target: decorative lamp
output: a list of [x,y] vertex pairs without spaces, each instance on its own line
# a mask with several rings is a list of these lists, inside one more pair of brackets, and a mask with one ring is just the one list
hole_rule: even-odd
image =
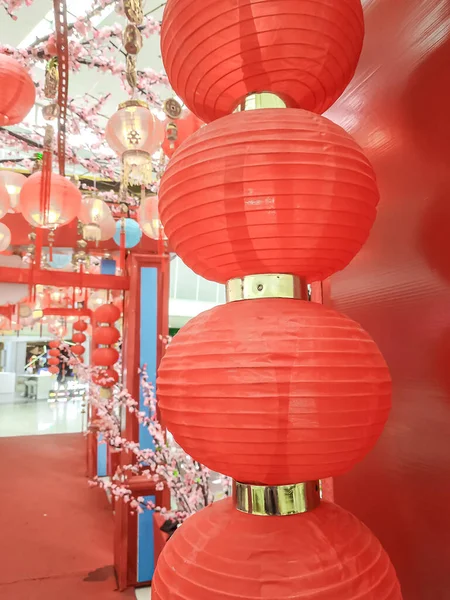
[[[380,543],[365,525],[348,512],[334,504],[323,502],[313,510],[309,510],[319,501],[318,491],[298,502],[303,510],[290,501],[287,489],[280,508],[269,518],[250,513],[255,509],[243,501],[238,511],[231,498],[218,501],[190,517],[172,536],[159,558],[152,584],[152,600],[212,600],[239,600],[245,599],[278,600],[351,600],[397,600],[401,598],[400,588],[390,560]],[[297,514],[285,516],[294,506]]]
[[52,349],[59,348],[60,345],[60,341],[58,340],[51,340],[48,345]]
[[85,332],[88,327],[87,323],[86,322],[82,320],[77,320],[73,325],[73,329],[76,331]]
[[164,140],[162,144],[162,149],[164,153],[168,158],[172,157],[174,153],[185,140],[201,127],[205,124],[190,111],[184,108],[179,119],[168,119],[166,123],[166,127]]
[[95,344],[103,346],[105,345],[110,346],[115,344],[119,341],[120,337],[120,332],[116,327],[108,325],[109,326],[96,327],[93,332],[93,340]]
[[59,367],[55,365],[53,365],[48,368],[48,372],[54,375],[59,373]]
[[86,335],[83,333],[79,332],[72,334],[72,341],[77,344],[83,344],[86,340]]
[[85,349],[83,345],[79,344],[76,344],[71,347],[71,352],[77,356],[80,356],[85,353]]
[[313,281],[325,278],[348,265],[366,241],[375,218],[379,196],[374,171],[358,145],[342,128],[323,117],[302,110],[271,108],[233,114],[202,128],[189,138],[172,158],[162,179],[159,194],[159,210],[164,229],[173,249],[192,270],[206,278],[223,283],[238,276],[266,273],[292,273]]
[[9,195],[10,206],[14,212],[18,212],[18,206],[21,188],[22,188],[27,179],[25,176],[20,173],[12,171],[6,170],[0,170],[0,180],[5,184],[7,191]]
[[50,194],[48,210],[41,212],[40,196],[42,172],[36,172],[27,179],[20,193],[19,208],[26,220],[33,226],[50,229],[54,229],[61,225],[65,225],[72,221],[78,214],[81,204],[81,194],[78,188],[70,181],[61,175],[55,173],[51,173]]
[[49,356],[56,357],[60,356],[61,352],[60,352],[59,348],[51,348],[48,352]]
[[323,279],[345,267],[364,244],[375,218],[379,197],[374,172],[362,150],[345,131],[319,115],[340,95],[352,77],[362,45],[364,26],[360,0],[337,2],[326,0],[206,0],[200,5],[193,0],[167,0],[162,27],[162,57],[173,89],[198,117],[210,123],[189,137],[174,154],[162,178],[159,192],[161,220],[172,248],[196,273],[227,285],[227,303],[197,317],[175,336],[161,361],[157,384],[162,419],[187,452],[207,466],[234,477],[233,498],[216,503],[188,519],[169,540],[159,558],[152,585],[154,600],[305,600],[401,600],[401,590],[389,558],[373,535],[353,516],[334,505],[321,501],[319,478],[345,473],[365,456],[378,439],[390,409],[391,382],[386,364],[372,339],[354,321],[310,301],[306,283]]
[[[88,197],[83,197],[80,210],[78,217],[83,225],[83,238],[87,241],[94,242],[98,242],[104,239],[105,232],[112,219],[113,223],[114,221],[110,209],[104,201],[98,198]],[[113,237],[114,233],[108,237]]]
[[138,212],[137,221],[143,233],[150,238],[156,240],[160,239],[161,236],[165,237],[159,216],[158,203],[158,196],[148,196],[142,200]]
[[16,60],[4,54],[0,54],[0,88],[2,92],[0,96],[0,126],[9,126],[18,124],[25,118],[32,108],[35,102],[36,94],[34,84],[26,69]]
[[60,360],[60,359],[55,356],[52,356],[52,357],[47,360],[49,361],[47,361],[49,365],[53,365],[54,366],[59,364]]
[[116,370],[112,368],[106,368],[98,370],[98,372],[93,374],[92,378],[94,383],[104,388],[110,388],[114,386],[118,382],[119,376]]
[[11,232],[9,228],[3,223],[0,222],[0,252],[3,252],[7,250],[11,242]]
[[92,361],[93,365],[97,366],[106,367],[110,367],[116,363],[119,359],[119,354],[116,349],[107,347],[97,348],[93,351],[92,356]]
[[133,247],[137,245],[140,241],[142,236],[142,232],[140,227],[138,223],[133,219],[127,218],[123,218],[116,222],[116,231],[113,238],[115,242],[118,246],[121,246],[121,235],[125,234],[124,235],[124,247],[128,249]]
[[151,112],[147,103],[139,100],[129,100],[119,105],[118,111],[109,119],[106,129],[106,140],[109,145],[121,158],[123,164],[124,178],[124,184],[127,185],[129,178],[137,183],[146,184],[151,182],[152,176],[152,168],[151,157],[162,141],[163,135],[163,125]]
[[7,190],[6,186],[2,180],[0,178],[0,219],[4,217],[7,213],[10,208],[10,197]]
[[110,302],[109,304],[104,304],[98,307],[95,311],[93,317],[93,321],[96,323],[105,323],[109,325],[117,321],[120,317],[121,313],[119,308]]
[[337,100],[352,79],[361,51],[364,34],[363,13],[360,0],[349,0],[337,3],[325,0],[210,0],[167,0],[161,31],[161,46],[163,62],[172,87],[188,108],[204,121],[208,122],[231,113],[248,94],[267,92],[277,94],[287,106],[323,113]]

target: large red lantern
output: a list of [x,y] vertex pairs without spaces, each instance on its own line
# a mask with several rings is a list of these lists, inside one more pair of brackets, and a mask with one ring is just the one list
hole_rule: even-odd
[[102,327],[96,327],[93,332],[93,340],[95,344],[100,345],[111,345],[116,344],[119,340],[120,336],[120,332],[116,327],[110,326],[104,326]]
[[401,591],[392,565],[388,556],[370,530],[352,515],[338,506],[324,502],[316,509],[308,513],[289,516],[262,517],[244,514],[236,510],[230,498],[218,502],[189,518],[172,536],[159,559],[152,585],[152,600],[263,600],[401,600]]
[[96,348],[92,354],[92,362],[95,366],[110,367],[116,363],[119,358],[119,354],[117,350],[113,348]]
[[94,313],[94,323],[105,323],[112,324],[120,318],[120,309],[116,306],[111,303],[109,304],[104,304],[97,308]]
[[19,124],[25,118],[32,108],[35,102],[36,93],[34,84],[26,69],[18,62],[14,59],[3,54],[0,54],[0,88],[2,91],[0,95],[0,126],[9,126]]
[[71,349],[72,353],[78,356],[80,356],[85,353],[85,347],[80,344],[76,344],[71,347]]
[[[344,473],[365,457],[383,430],[391,405],[391,381],[387,366],[375,343],[357,323],[319,304],[290,299],[269,298],[225,304],[203,313],[190,321],[177,335],[167,349],[159,369],[158,388],[159,405],[165,424],[186,452],[213,470],[228,474],[241,483],[255,481],[268,485],[278,485],[319,479]],[[251,368],[242,366],[244,354],[251,362]]]
[[289,109],[265,109],[231,115],[202,128],[187,140],[172,159],[162,179],[159,197],[159,210],[164,229],[174,250],[191,269],[208,279],[224,283],[231,278],[260,273],[290,273],[305,277],[310,281],[322,279],[343,268],[351,261],[366,240],[375,219],[379,196],[374,171],[358,145],[344,130],[325,118],[305,111]]
[[247,94],[269,92],[279,95],[289,107],[300,108],[322,113],[334,103],[348,85],[356,69],[362,46],[364,34],[363,14],[360,0],[346,0],[340,3],[327,0],[231,0],[167,0],[161,32],[161,48],[164,65],[173,89],[192,111],[206,123],[232,112]]
[[27,179],[20,192],[19,208],[26,220],[33,226],[53,229],[59,226],[68,224],[77,216],[81,205],[81,194],[77,187],[66,178],[56,173],[51,173],[50,193],[48,210],[42,212],[40,197],[41,188],[42,172],[36,172]]
[[72,341],[77,344],[83,344],[86,340],[86,335],[83,333],[79,332],[72,334]]

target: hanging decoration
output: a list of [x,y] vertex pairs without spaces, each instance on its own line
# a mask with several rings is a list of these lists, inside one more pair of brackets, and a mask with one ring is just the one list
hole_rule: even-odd
[[363,41],[362,7],[359,0],[336,4],[325,0],[287,0],[207,1],[200,6],[193,0],[167,0],[162,27],[162,57],[175,92],[198,117],[210,123],[193,134],[176,152],[162,178],[159,194],[161,220],[172,248],[196,273],[227,285],[227,303],[198,316],[176,335],[162,358],[157,382],[161,416],[176,440],[194,459],[235,479],[233,498],[217,502],[186,521],[169,540],[159,558],[152,584],[152,600],[238,600],[245,598],[272,600],[401,600],[401,591],[393,566],[377,539],[358,519],[337,506],[320,500],[320,478],[344,474],[367,455],[380,435],[391,407],[391,383],[388,369],[373,340],[352,320],[309,300],[307,282],[320,280],[345,267],[364,244],[375,218],[379,196],[372,167],[359,146],[342,129],[318,114],[328,108],[346,87],[355,69]]
[[115,222],[110,209],[104,200],[94,197],[83,197],[80,210],[78,217],[82,225],[82,231],[83,239],[89,242],[97,242],[112,238],[115,232]]
[[137,221],[143,233],[151,239],[158,240],[165,237],[164,231],[159,217],[158,198],[157,196],[148,196],[142,200],[138,210]]
[[0,252],[4,252],[5,251],[9,248],[11,241],[11,232],[9,228],[3,223],[0,222]]
[[26,69],[18,62],[15,59],[0,53],[0,88],[2,91],[0,97],[0,127],[20,124],[31,110],[35,102],[36,94],[34,84]]
[[27,179],[25,176],[20,173],[14,171],[6,170],[0,170],[0,183],[2,180],[6,187],[9,196],[10,206],[14,212],[18,212],[18,208],[20,193],[22,187]]
[[6,186],[2,180],[0,178],[0,219],[4,217],[7,213],[10,207],[10,197]]
[[93,340],[97,347],[93,350],[92,359],[93,366],[100,367],[93,374],[92,381],[103,388],[103,395],[108,396],[111,388],[118,382],[118,372],[112,367],[119,359],[119,353],[113,346],[120,340],[120,332],[113,324],[120,318],[121,314],[120,309],[112,303],[108,303],[101,306],[96,309],[93,316],[93,321],[95,325],[93,332]]
[[168,118],[166,126],[165,136],[162,145],[162,150],[167,157],[171,158],[174,153],[185,140],[201,127],[205,124],[190,111],[186,109],[182,110],[180,105],[175,99],[170,99],[165,101],[163,108]]
[[122,218],[116,222],[116,230],[113,238],[117,245],[120,246],[122,245],[121,237],[124,236],[124,248],[128,249],[134,247],[139,243],[142,236],[142,232],[140,227],[138,223],[134,219],[126,218]]

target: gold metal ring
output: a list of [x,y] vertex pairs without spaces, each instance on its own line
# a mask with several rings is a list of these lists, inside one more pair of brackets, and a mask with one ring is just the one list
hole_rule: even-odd
[[320,503],[320,488],[319,481],[309,481],[295,484],[276,486],[266,486],[247,484],[238,482],[234,482],[234,496],[237,510],[253,515],[264,516],[284,516],[304,513],[312,510],[318,507]]
[[125,109],[131,107],[142,107],[148,109],[149,109],[149,106],[147,102],[141,100],[137,100],[136,99],[132,100],[129,100],[119,104],[118,109],[120,110]]
[[237,278],[229,280],[226,285],[226,292],[227,302],[261,298],[286,298],[308,300],[308,288],[305,280],[295,275],[289,274],[261,274],[259,275],[249,275],[242,278]]

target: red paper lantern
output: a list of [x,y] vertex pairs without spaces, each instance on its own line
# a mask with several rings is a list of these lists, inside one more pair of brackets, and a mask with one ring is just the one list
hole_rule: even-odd
[[118,382],[119,376],[116,370],[111,368],[106,368],[108,369],[103,369],[98,372],[94,374],[92,378],[94,383],[101,386],[101,387],[108,388],[112,387]]
[[269,92],[279,95],[289,107],[300,108],[323,114],[342,93],[352,78],[360,56],[364,34],[363,14],[360,0],[348,0],[336,3],[326,0],[204,0],[200,3],[196,0],[167,0],[161,32],[161,48],[164,65],[172,87],[189,108],[203,121],[208,122],[233,112],[243,98],[252,93]]
[[59,348],[60,344],[60,341],[58,340],[51,340],[48,345],[49,345],[50,348],[53,349]]
[[85,342],[86,340],[86,336],[84,333],[78,332],[79,333],[74,333],[72,336],[72,341],[77,344],[81,344]]
[[60,354],[60,350],[57,348],[53,348],[49,350],[48,354],[53,357],[58,357]]
[[2,91],[0,95],[0,126],[9,126],[18,124],[25,118],[32,108],[35,102],[36,93],[34,84],[26,69],[18,62],[14,59],[3,54],[0,57],[0,88]]
[[94,323],[105,323],[112,324],[120,318],[120,311],[117,306],[111,303],[105,304],[96,309],[94,313]]
[[241,482],[256,482],[268,485],[279,485],[319,479],[344,473],[365,457],[382,432],[391,407],[391,380],[385,361],[371,337],[354,321],[319,304],[291,299],[271,298],[236,302],[218,306],[194,318],[180,331],[167,348],[159,369],[158,386],[159,407],[166,426],[187,453],[211,469],[228,475]]
[[109,367],[115,364],[119,359],[119,354],[117,350],[113,348],[96,348],[92,354],[92,361],[93,365],[98,366]]
[[376,208],[379,198],[374,171],[358,145],[344,130],[325,118],[305,111],[285,109],[267,109],[233,114],[202,128],[187,140],[171,160],[161,182],[159,205],[161,220],[173,249],[192,270],[208,279],[223,283],[232,278],[251,274],[272,273],[290,273],[306,277],[310,281],[323,279],[345,267],[353,258],[366,240],[376,216]]
[[59,372],[59,368],[57,366],[53,365],[49,367],[48,370],[51,374],[58,374]]
[[167,543],[158,561],[152,584],[152,600],[240,600],[244,599],[287,600],[401,600],[401,590],[393,567],[388,556],[377,539],[364,524],[351,514],[335,505],[324,502],[316,509],[308,513],[290,516],[261,517],[243,514],[236,510],[230,498],[215,503],[190,517],[175,533]]
[[55,357],[53,357],[47,360],[48,364],[51,365],[56,366],[54,365],[59,365],[60,361],[61,360]]
[[[170,120],[167,120],[165,137],[162,145],[162,149],[167,157],[171,158],[174,153],[185,140],[202,126],[204,123],[194,115],[191,111],[185,110],[180,118],[174,121]],[[172,124],[175,124],[176,130],[175,136]],[[172,137],[176,139],[169,139]]]
[[118,342],[120,337],[120,333],[116,327],[110,326],[104,327],[96,327],[93,332],[93,340],[95,344],[100,345],[112,345]]
[[75,331],[79,331],[82,332],[86,330],[88,326],[85,321],[81,320],[79,320],[73,324],[73,328]]
[[80,209],[82,196],[78,188],[70,181],[61,175],[54,173],[51,174],[50,194],[48,211],[44,214],[41,210],[40,197],[42,174],[41,170],[30,176],[24,184],[20,193],[19,208],[26,220],[33,226],[52,229],[59,226],[68,224],[76,217]]
[[75,344],[77,345],[73,345],[71,348],[72,353],[78,356],[80,356],[85,353],[85,347],[80,344]]

